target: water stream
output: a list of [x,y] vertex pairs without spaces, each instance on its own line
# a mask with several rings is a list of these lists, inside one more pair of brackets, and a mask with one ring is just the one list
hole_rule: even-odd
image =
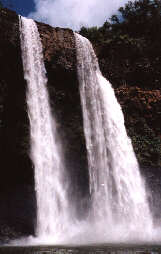
[[31,149],[30,154],[34,164],[35,174],[35,184],[37,203],[37,218],[36,233],[37,237],[45,236],[49,237],[51,235],[55,239],[59,239],[60,236],[64,231],[68,221],[68,211],[67,184],[64,167],[63,158],[61,151],[61,142],[56,128],[57,124],[54,118],[51,114],[47,89],[47,85],[46,72],[44,64],[42,46],[37,26],[33,20],[20,17],[20,32],[22,56],[24,72],[24,77],[27,82],[27,100],[28,114],[30,122],[30,135]]
[[111,232],[115,229],[119,229],[120,233],[123,234],[123,228],[127,235],[132,234],[139,238],[146,237],[151,233],[152,227],[152,217],[149,208],[144,182],[140,174],[139,167],[132,146],[131,141],[127,135],[125,127],[123,114],[110,83],[103,77],[100,71],[97,59],[91,44],[87,39],[75,33],[77,49],[77,65],[81,100],[84,123],[84,129],[88,158],[88,163],[90,179],[91,208],[90,215],[93,223],[98,225],[99,228],[106,228],[107,232]]

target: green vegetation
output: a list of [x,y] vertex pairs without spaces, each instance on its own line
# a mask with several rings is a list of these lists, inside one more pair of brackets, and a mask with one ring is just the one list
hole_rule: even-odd
[[106,21],[102,27],[95,27],[89,28],[81,27],[80,34],[88,38],[94,45],[98,54],[101,68],[113,85],[116,86],[126,82],[130,85],[138,85],[145,88],[160,88],[161,78],[161,0],[141,0],[133,2],[128,2],[125,6],[119,9],[117,15],[113,15],[109,21]]
[[134,149],[139,161],[142,165],[147,166],[151,165],[152,166],[161,165],[161,141],[160,137],[155,136],[155,135],[152,129],[148,128],[150,127],[146,125],[146,126],[143,126],[144,131],[144,135],[140,134],[135,132],[134,128],[130,128],[128,132],[129,136],[131,137]]

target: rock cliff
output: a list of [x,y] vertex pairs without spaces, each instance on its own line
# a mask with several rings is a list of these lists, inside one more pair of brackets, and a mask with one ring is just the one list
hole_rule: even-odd
[[[104,45],[94,45],[99,61],[101,70],[106,78],[109,79],[115,89],[115,93],[122,107],[125,118],[125,123],[129,136],[131,137],[136,155],[141,166],[161,167],[161,138],[160,134],[161,128],[161,92],[159,82],[161,82],[161,76],[159,76],[157,70],[152,72],[149,58],[146,62],[143,55],[141,59],[138,59],[136,54],[136,60],[133,59],[130,64],[130,53],[127,54],[128,49],[126,45]],[[146,78],[148,83],[146,86]],[[152,85],[149,85],[150,81]]]
[[[33,227],[35,215],[34,188],[34,181],[32,165],[31,161],[28,155],[29,147],[29,124],[26,105],[26,84],[23,77],[23,70],[22,66],[19,33],[18,16],[13,12],[2,8],[0,11],[0,140],[1,138],[0,147],[0,163],[1,167],[0,174],[0,198],[1,202],[0,223],[0,234],[7,236],[14,236],[14,232],[23,234],[34,233]],[[21,209],[21,213],[17,212]]]
[[[29,121],[27,113],[26,96],[26,83],[23,76],[23,72],[19,34],[19,21],[16,13],[5,9],[0,9],[0,141],[0,169],[0,236],[13,238],[20,235],[25,235],[34,234],[34,227],[36,215],[36,208],[34,184],[34,169],[30,158],[29,125]],[[37,23],[42,41],[44,53],[44,59],[47,72],[48,82],[48,87],[52,112],[57,120],[57,127],[63,141],[65,156],[65,161],[69,172],[72,176],[71,186],[73,186],[70,194],[74,198],[77,191],[82,199],[88,191],[88,181],[87,164],[85,143],[83,131],[83,125],[77,76],[76,65],[76,57],[75,42],[73,32],[69,29],[52,28],[48,25]],[[161,165],[160,150],[160,123],[161,93],[159,89],[144,90],[137,86],[131,87],[126,84],[116,86],[114,81],[116,95],[123,109],[125,117],[125,123],[129,134],[132,138],[135,150],[140,162],[144,167],[143,173],[148,171],[146,169],[152,166],[156,168]],[[99,58],[101,69],[106,77],[113,81],[110,77],[116,73],[116,69],[109,76],[109,70],[106,62],[106,58],[96,47],[96,51]]]

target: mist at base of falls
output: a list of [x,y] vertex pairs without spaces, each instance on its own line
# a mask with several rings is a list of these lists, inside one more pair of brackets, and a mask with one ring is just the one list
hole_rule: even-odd
[[70,225],[68,235],[66,234],[62,235],[61,238],[57,239],[53,236],[45,235],[41,237],[36,237],[30,236],[11,241],[6,246],[67,246],[71,247],[78,246],[94,246],[96,247],[104,245],[105,246],[111,246],[116,247],[121,245],[123,250],[124,245],[148,246],[153,245],[151,246],[160,245],[161,239],[161,228],[154,228],[151,232],[148,237],[144,235],[144,231],[143,233],[133,232],[129,233],[128,229],[124,227],[118,227],[116,224],[112,230],[108,230],[105,224],[103,229],[95,227],[94,225],[84,221],[84,223],[79,223],[74,225]]
[[140,174],[138,164],[131,144],[131,140],[127,137],[122,110],[116,99],[113,89],[108,81],[101,74],[96,56],[89,41],[78,34],[75,34],[77,57],[77,67],[80,90],[81,104],[84,123],[84,132],[86,143],[88,161],[89,179],[89,192],[84,203],[87,204],[85,210],[80,217],[79,208],[82,210],[83,201],[78,199],[76,202],[69,196],[70,185],[68,181],[69,177],[63,158],[63,145],[57,131],[55,117],[51,113],[47,88],[46,72],[43,60],[42,46],[38,30],[34,21],[23,18],[20,18],[20,25],[22,56],[24,69],[24,74],[28,84],[27,95],[28,112],[30,121],[30,130],[31,156],[35,169],[35,184],[37,203],[37,210],[36,237],[31,236],[25,239],[11,243],[16,245],[69,244],[79,245],[101,243],[132,243],[153,242],[159,240],[159,230],[154,230],[152,217],[148,202],[144,181]]

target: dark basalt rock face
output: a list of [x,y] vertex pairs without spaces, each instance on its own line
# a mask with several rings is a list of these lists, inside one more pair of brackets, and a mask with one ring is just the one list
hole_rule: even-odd
[[[0,141],[0,208],[0,232],[6,239],[11,236],[14,237],[18,234],[23,234],[34,233],[35,204],[33,168],[29,155],[29,123],[27,114],[26,99],[26,83],[23,77],[23,70],[22,66],[20,45],[18,17],[14,12],[3,9],[0,12]],[[7,230],[3,230],[7,224]]]

